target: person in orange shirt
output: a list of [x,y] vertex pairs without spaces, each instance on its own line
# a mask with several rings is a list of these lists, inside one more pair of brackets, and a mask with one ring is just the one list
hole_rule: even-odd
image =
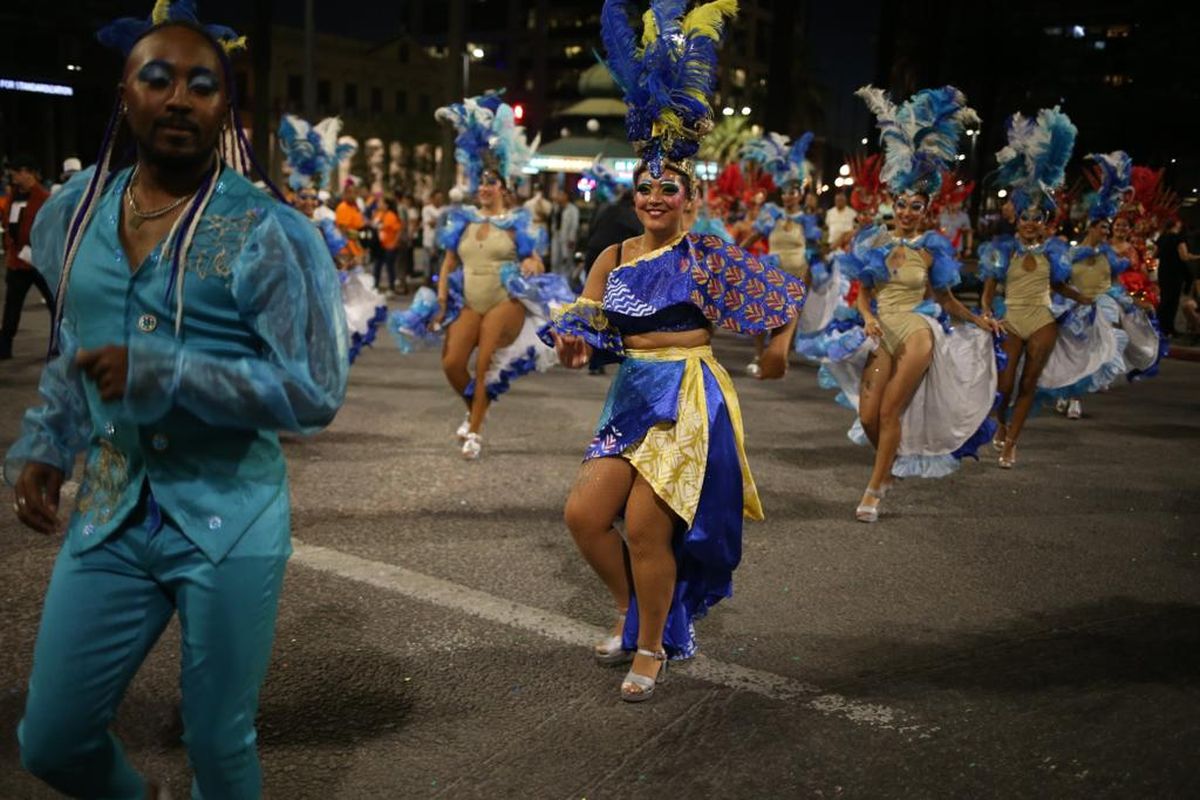
[[399,215],[397,202],[394,196],[385,196],[376,211],[373,222],[378,232],[383,257],[374,264],[374,278],[377,290],[381,288],[380,282],[382,271],[386,266],[390,291],[397,294],[404,295],[408,294],[407,275],[401,275],[401,282],[397,284],[396,274],[400,243],[405,224]]
[[342,199],[336,210],[335,224],[345,236],[348,242],[348,249],[353,259],[353,263],[358,263],[363,256],[364,250],[358,240],[360,231],[365,227],[366,221],[357,204],[358,191],[353,183],[348,181],[344,189]]

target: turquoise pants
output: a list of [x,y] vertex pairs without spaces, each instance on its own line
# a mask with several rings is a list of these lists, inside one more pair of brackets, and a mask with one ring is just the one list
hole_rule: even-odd
[[145,781],[131,765],[109,727],[128,684],[176,610],[180,617],[182,711],[188,755],[194,773],[193,800],[242,800],[262,796],[254,722],[260,688],[270,659],[279,594],[290,547],[287,529],[264,535],[251,530],[219,564],[213,564],[171,522],[161,517],[149,495],[133,519],[102,546],[75,556],[64,546],[55,562],[39,629],[25,713],[18,730],[23,766],[54,788],[73,797],[140,800],[145,797]]

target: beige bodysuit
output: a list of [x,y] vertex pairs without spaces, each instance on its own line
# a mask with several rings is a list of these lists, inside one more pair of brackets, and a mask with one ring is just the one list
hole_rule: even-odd
[[467,307],[482,315],[510,297],[501,280],[500,274],[502,266],[516,260],[517,254],[513,237],[509,232],[489,224],[487,234],[481,241],[479,237],[481,223],[470,223],[459,241],[458,255],[463,267],[464,279],[464,300]]

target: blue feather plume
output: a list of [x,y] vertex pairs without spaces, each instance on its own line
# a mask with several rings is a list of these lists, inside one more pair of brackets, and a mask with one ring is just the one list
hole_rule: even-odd
[[1115,217],[1120,208],[1125,194],[1130,188],[1132,169],[1132,158],[1124,151],[1115,151],[1107,154],[1089,154],[1085,158],[1096,162],[1100,170],[1101,184],[1092,195],[1089,210],[1089,217],[1092,221]]
[[885,157],[880,179],[895,193],[917,192],[933,196],[940,191],[943,172],[950,172],[956,164],[959,140],[967,125],[979,125],[979,120],[974,110],[968,107],[963,93],[953,86],[921,90],[897,108],[882,90],[867,85],[856,92],[876,116]]
[[1042,109],[1035,118],[1026,118],[1018,112],[1006,122],[1007,145],[996,154],[999,167],[995,176],[995,183],[1008,187],[1018,214],[1033,205],[1051,210],[1055,207],[1054,193],[1065,181],[1067,165],[1071,157],[1077,135],[1077,129],[1066,114],[1055,106],[1051,109]]

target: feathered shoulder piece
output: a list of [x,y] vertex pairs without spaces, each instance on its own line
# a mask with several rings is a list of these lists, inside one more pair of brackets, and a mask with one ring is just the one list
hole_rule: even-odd
[[1028,118],[1017,112],[1006,123],[1007,145],[996,154],[999,167],[996,177],[997,184],[1010,187],[1010,194],[1018,214],[1031,207],[1051,210],[1055,208],[1055,194],[1065,182],[1067,165],[1071,157],[1077,135],[1077,129],[1066,114],[1057,107],[1050,109],[1042,109],[1035,118]]
[[227,26],[202,24],[198,18],[195,0],[156,0],[149,17],[145,19],[131,18],[122,18],[112,21],[97,32],[97,38],[101,44],[128,55],[137,41],[153,29],[170,22],[186,22],[200,26],[210,35],[229,53],[246,47],[246,39]]
[[506,180],[518,177],[532,158],[538,144],[537,138],[532,144],[527,141],[524,128],[516,124],[514,111],[511,106],[502,101],[502,91],[493,91],[440,108],[434,113],[437,121],[450,123],[458,133],[455,143],[456,161],[463,166],[467,174],[471,191],[476,191],[484,171],[492,171]]
[[782,188],[790,184],[806,185],[808,178],[807,153],[813,139],[813,134],[808,132],[789,145],[788,137],[777,133],[769,133],[765,136],[753,138],[744,144],[741,153],[742,159],[758,164],[771,175],[775,183]]
[[606,0],[601,14],[601,34],[607,56],[605,63],[624,96],[628,108],[626,120],[627,136],[654,177],[660,177],[665,166],[692,175],[691,161],[699,150],[700,142],[713,128],[712,96],[716,88],[717,53],[727,19],[734,17],[738,9],[737,0],[710,0],[685,13],[688,0],[652,0],[643,17],[643,32],[639,38],[630,22],[631,0]]
[[1089,198],[1089,220],[1094,221],[1115,217],[1131,188],[1132,160],[1125,151],[1115,151],[1107,154],[1088,154],[1085,159],[1095,161],[1095,170],[1087,174],[1095,190]]
[[876,116],[885,156],[880,178],[894,193],[917,192],[933,197],[940,190],[942,172],[951,169],[957,160],[958,142],[966,127],[980,124],[975,111],[967,106],[964,94],[953,86],[922,90],[897,107],[883,90],[868,85],[855,92]]
[[337,166],[351,158],[357,150],[357,142],[349,136],[339,137],[342,125],[341,119],[334,117],[325,119],[315,125],[293,115],[285,114],[281,120],[278,136],[279,143],[290,171],[289,184],[294,191],[308,188],[321,189],[328,186],[330,177]]

